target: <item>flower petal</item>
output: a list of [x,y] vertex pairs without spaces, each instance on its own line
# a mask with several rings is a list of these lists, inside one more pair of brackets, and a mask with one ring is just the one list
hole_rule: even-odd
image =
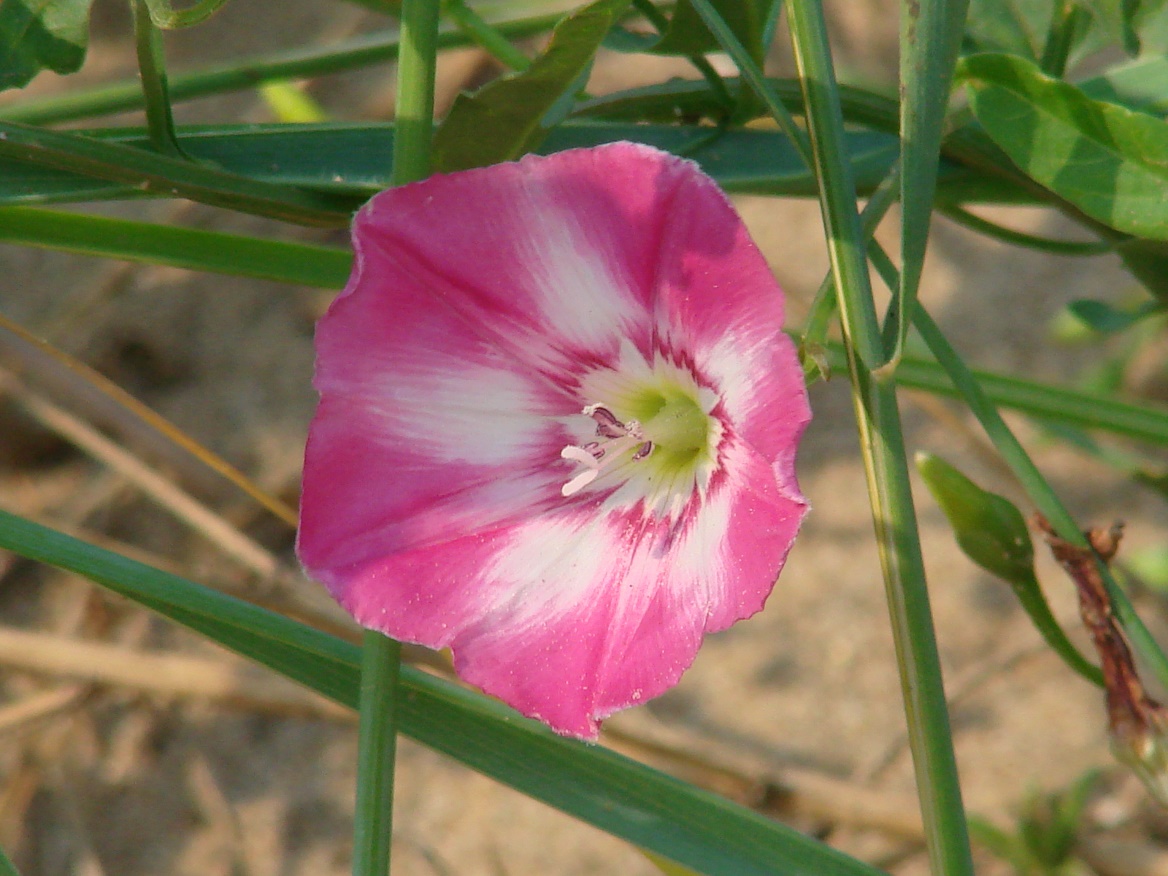
[[575,406],[575,400],[487,342],[453,310],[434,303],[396,263],[383,264],[375,275],[366,262],[318,327],[316,386],[322,396],[306,449],[299,548],[302,561],[316,572],[362,561],[373,554],[397,551],[525,514],[542,502],[559,501],[563,472],[547,465],[571,437],[554,415]]
[[632,337],[647,354],[651,327],[648,303],[653,297],[659,240],[669,220],[667,205],[674,192],[680,167],[692,174],[691,164],[637,144],[618,143],[441,176],[378,194],[357,216],[354,239],[365,243],[369,262],[407,261],[410,272],[445,289],[457,289],[459,294],[441,294],[442,300],[472,321],[490,318],[482,327],[497,334],[500,344],[528,360],[561,363],[592,355],[614,355],[619,338]]

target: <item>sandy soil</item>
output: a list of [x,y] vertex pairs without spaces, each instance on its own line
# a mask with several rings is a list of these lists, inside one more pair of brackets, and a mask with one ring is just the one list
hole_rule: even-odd
[[[322,876],[347,870],[356,735],[350,722],[331,716],[279,716],[271,705],[240,708],[202,697],[149,695],[125,686],[76,687],[56,674],[8,671],[1,682],[6,703],[56,690],[65,705],[45,719],[6,731],[0,758],[0,843],[15,853],[24,874]],[[846,849],[910,875],[927,870],[915,843],[904,838],[913,792],[897,675],[845,379],[812,388],[815,417],[800,457],[800,480],[815,509],[765,612],[710,641],[676,690],[613,721],[611,744],[649,756],[634,740],[661,740],[735,769],[746,779],[780,778],[795,790],[782,801],[784,817]],[[315,401],[310,388],[312,322],[328,301],[324,293],[272,284],[137,267],[5,246],[0,312],[90,363],[277,494],[294,502],[304,433]],[[1005,585],[978,571],[960,555],[936,506],[921,489],[918,501],[966,798],[971,810],[1004,825],[1032,790],[1058,790],[1092,767],[1109,767],[1101,697],[1047,654]],[[645,876],[656,872],[635,850],[406,741],[400,758],[395,872],[401,876],[616,873]],[[971,361],[1006,372],[1062,381],[1092,365],[1100,350],[1050,344],[1048,322],[1074,298],[1116,299],[1132,287],[1114,260],[1051,259],[989,243],[938,219],[922,295],[939,322]],[[244,589],[251,572],[149,499],[122,474],[94,461],[27,412],[27,389],[12,387],[0,404],[0,499],[6,509],[126,544],[197,579]],[[0,624],[82,639],[96,639],[222,661],[222,653],[66,576],[11,559],[1,563]],[[170,42],[175,67],[201,65],[258,47],[269,49],[355,32],[373,23],[356,7],[341,7],[325,22],[314,4],[282,5],[279,25],[254,28],[255,0],[239,0],[216,20]],[[1085,523],[1126,519],[1130,548],[1156,544],[1168,521],[1163,503],[1119,484],[1112,474],[1047,441],[1020,422],[1045,469]],[[789,296],[793,322],[800,320],[827,267],[816,204],[743,197],[738,204]],[[957,407],[905,393],[909,448],[941,453],[988,487],[1018,497]],[[845,70],[889,79],[896,55],[893,3],[853,3],[835,27]],[[184,476],[183,485],[288,564],[292,533],[212,481]],[[386,113],[391,77],[378,68],[318,83],[312,93],[341,118]],[[1127,822],[1134,838],[1153,839],[1163,830],[1132,781],[1111,773],[1092,815],[1106,826]],[[112,3],[99,6],[88,80],[126,74],[131,48],[125,18]],[[111,213],[272,235],[289,230],[196,208],[159,204],[101,208]],[[669,75],[670,65],[606,57],[597,66],[592,91]],[[183,105],[180,121],[265,118],[253,95]],[[1016,228],[1058,234],[1068,228],[1042,211],[997,209],[986,213]],[[1059,617],[1074,618],[1073,594],[1052,563],[1043,559],[1041,573]],[[447,95],[481,66],[474,52],[443,61]],[[696,776],[754,804],[757,784]],[[312,583],[297,581],[300,602],[319,596]],[[293,231],[301,239],[336,242],[339,236]],[[1158,630],[1164,616],[1152,605],[1149,620]],[[982,855],[984,873],[1005,871]],[[34,90],[62,88],[48,76]]]

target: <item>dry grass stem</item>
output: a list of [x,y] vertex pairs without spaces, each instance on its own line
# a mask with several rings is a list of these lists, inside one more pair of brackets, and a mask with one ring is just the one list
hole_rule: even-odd
[[73,709],[83,701],[88,690],[85,685],[73,684],[50,689],[26,696],[17,701],[0,707],[0,737],[26,730],[43,720]]
[[[190,476],[200,478],[209,469],[237,487],[290,527],[296,527],[298,520],[297,511],[259,486],[244,474],[118,386],[87,365],[37,338],[0,314],[0,353],[16,375],[34,374],[43,380],[48,374],[54,377],[52,384],[117,428],[141,439]],[[183,453],[171,452],[178,447]],[[189,464],[192,457],[197,466]]]
[[280,714],[329,718],[333,720],[352,721],[352,712],[256,666],[236,660],[199,658],[158,653],[0,627],[0,663],[30,672],[81,679],[97,683],[129,687],[150,693],[187,698],[205,698],[256,710]]
[[277,559],[256,542],[240,532],[220,516],[92,427],[61,408],[30,391],[24,391],[20,397],[21,404],[41,423],[66,438],[90,456],[124,476],[153,500],[214,543],[220,550],[263,578],[272,578],[283,571]]

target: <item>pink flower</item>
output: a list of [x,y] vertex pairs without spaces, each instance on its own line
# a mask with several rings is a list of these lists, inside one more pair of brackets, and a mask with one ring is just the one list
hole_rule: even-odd
[[307,442],[298,551],[306,567],[363,626],[434,648],[451,647],[459,676],[563,734],[595,739],[600,718],[662,693],[690,666],[705,632],[721,630],[762,609],[807,508],[793,473],[796,444],[810,416],[800,366],[782,327],[783,295],[726,197],[694,164],[643,145],[616,143],[433,178],[376,195],[355,219],[355,273],[318,326],[316,386],[322,397]]

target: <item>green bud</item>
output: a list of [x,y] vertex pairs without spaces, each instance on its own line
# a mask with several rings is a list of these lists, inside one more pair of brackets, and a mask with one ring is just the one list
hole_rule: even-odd
[[969,558],[986,570],[1013,584],[1027,584],[1035,580],[1033,546],[1026,523],[1020,510],[1005,498],[982,489],[953,467],[939,458],[920,452],[916,457],[917,468],[929,489],[950,522],[959,545]]

